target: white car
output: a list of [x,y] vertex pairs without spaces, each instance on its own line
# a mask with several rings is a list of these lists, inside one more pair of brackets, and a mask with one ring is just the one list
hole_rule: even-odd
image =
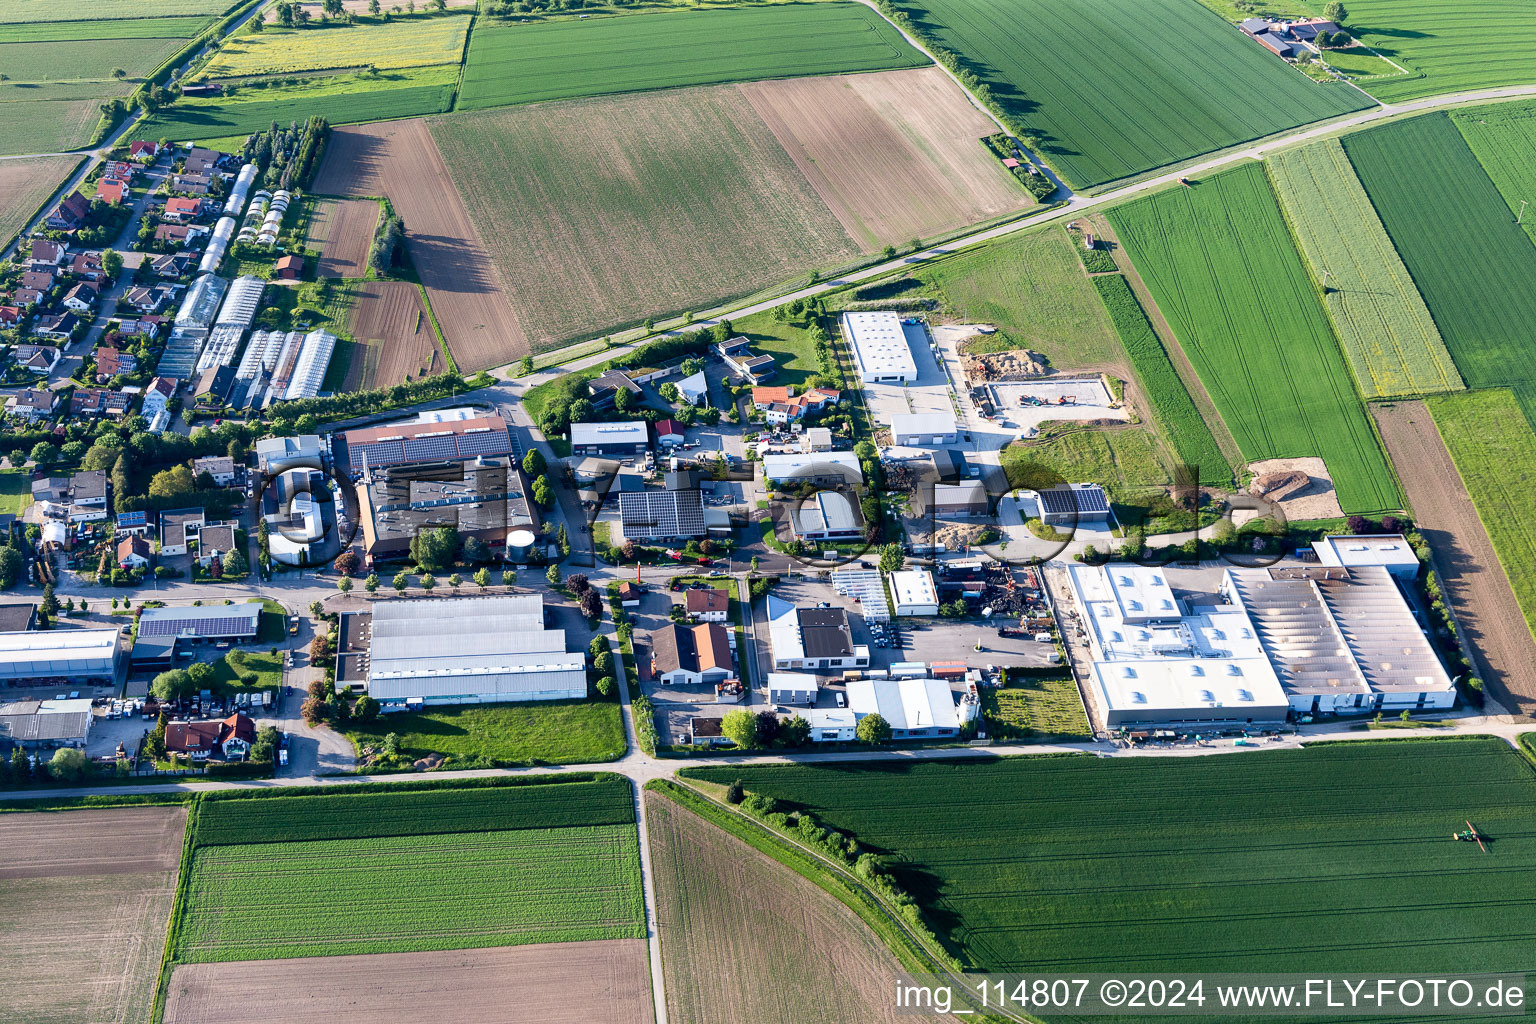
[[1046,643],[1048,644],[1053,642],[1053,638],[1051,634],[1047,632],[1041,632],[1034,635],[1034,640],[1039,643]]

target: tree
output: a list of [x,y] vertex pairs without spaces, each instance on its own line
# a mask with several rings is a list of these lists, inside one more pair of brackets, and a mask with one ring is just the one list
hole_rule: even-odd
[[370,595],[376,593],[380,585],[379,575],[375,572],[368,575],[364,582],[364,589]]
[[349,549],[344,551],[334,560],[333,565],[337,572],[347,575],[354,575],[360,566],[360,559],[355,551]]
[[226,576],[238,576],[245,575],[249,570],[248,560],[239,549],[233,549],[223,558],[223,571]]
[[490,561],[492,556],[489,546],[480,538],[472,536],[464,539],[462,550],[463,558],[470,563],[478,565]]
[[250,756],[252,761],[270,763],[275,762],[280,736],[275,726],[264,726],[259,728],[251,748]]
[[301,716],[305,723],[313,727],[324,721],[326,713],[326,702],[320,698],[314,696],[306,698],[301,707]]
[[780,739],[785,747],[799,747],[804,745],[809,741],[810,733],[810,724],[806,719],[797,714],[784,721],[780,728]]
[[594,671],[601,675],[612,674],[614,670],[614,658],[610,650],[605,650],[598,653],[593,660],[593,665]]
[[84,752],[76,748],[62,748],[55,752],[49,763],[48,769],[53,778],[64,781],[74,781],[83,778],[88,769],[88,761]]
[[59,455],[59,449],[54,445],[47,442],[39,442],[31,449],[30,456],[31,460],[38,465],[42,466],[56,461]]
[[342,0],[323,0],[322,9],[328,17],[340,17],[344,11],[344,8]]
[[598,619],[601,615],[602,610],[601,597],[595,589],[590,589],[581,595],[579,603],[582,614],[589,619]]
[[880,550],[879,569],[886,574],[901,571],[905,564],[905,557],[900,543],[893,542],[882,546]]
[[356,701],[352,711],[352,717],[358,721],[367,722],[375,719],[379,713],[379,705],[376,699],[365,694]]
[[511,587],[515,581],[516,575],[515,570],[510,569],[503,570],[500,577],[501,585],[505,587]]
[[764,746],[770,745],[778,738],[780,725],[776,712],[770,709],[762,711],[757,714],[757,730],[759,743]]
[[533,358],[531,354],[523,356],[519,364],[519,369],[518,376],[523,377],[528,376],[535,372]]
[[534,481],[531,487],[532,496],[539,507],[547,511],[554,505],[554,494],[547,476],[541,474]]
[[156,726],[147,736],[145,744],[145,756],[154,761],[163,760],[166,754],[165,743],[165,735],[167,724],[167,715],[162,712],[158,717]]
[[459,544],[458,530],[450,526],[419,530],[412,538],[409,551],[411,558],[420,566],[427,569],[439,569],[451,565],[458,552]]
[[208,571],[210,577],[216,579],[221,579],[224,574],[224,569],[222,560],[218,555],[214,555],[210,560]]
[[420,586],[425,590],[430,593],[436,585],[436,578],[430,573],[425,573],[420,576],[418,581]]
[[636,400],[631,392],[621,389],[614,394],[614,407],[616,412],[623,413],[630,413],[634,408]]
[[1344,4],[1338,0],[1331,0],[1324,6],[1324,17],[1340,25],[1344,24],[1348,16],[1347,10]]
[[400,571],[394,578],[392,584],[398,594],[403,595],[409,584],[409,575],[404,571]]
[[39,611],[42,615],[51,616],[56,614],[59,607],[53,585],[49,583],[44,585]]
[[313,618],[320,620],[324,619],[325,615],[324,605],[321,600],[317,599],[312,601],[309,607],[310,612]]
[[487,568],[481,568],[473,574],[472,579],[482,592],[487,588],[490,583],[490,574]]
[[448,580],[450,586],[456,589],[462,585],[463,579],[459,573],[452,573]]
[[192,679],[188,671],[184,669],[173,669],[156,676],[151,684],[150,691],[152,695],[163,701],[177,700],[192,694],[195,689]]
[[547,472],[547,461],[537,448],[531,448],[524,456],[522,465],[525,473],[532,477],[539,477]]
[[340,592],[345,595],[350,593],[354,586],[352,578],[348,576],[343,576],[337,580],[337,587]]
[[587,575],[579,574],[573,574],[567,578],[566,585],[573,594],[579,597],[592,588]]
[[891,728],[887,720],[877,713],[872,713],[859,720],[856,729],[856,735],[859,741],[869,744],[876,745],[883,744],[889,741],[891,737]]
[[30,763],[21,747],[17,746],[12,751],[10,756],[11,772],[13,780],[19,783],[29,781],[32,777],[32,771]]
[[738,709],[727,713],[721,720],[721,733],[738,747],[744,749],[752,749],[758,744],[758,715],[746,709]]
[[738,805],[742,803],[745,798],[745,792],[742,780],[736,779],[727,787],[726,798],[727,802],[733,805]]
[[384,738],[382,745],[383,753],[390,756],[397,756],[400,752],[400,738],[397,732],[389,732]]
[[606,697],[611,696],[615,688],[615,678],[610,675],[606,675],[599,678],[596,684],[597,691],[601,696]]
[[152,477],[148,492],[151,497],[160,498],[172,498],[189,495],[195,490],[195,481],[190,465],[181,464],[157,473]]
[[275,10],[277,18],[280,24],[291,27],[294,23],[294,4],[285,0],[281,0],[275,6]]
[[122,68],[118,67],[111,70],[111,76],[118,81],[123,81],[127,76],[127,71]]
[[103,271],[108,278],[116,280],[123,268],[123,257],[113,249],[109,248],[102,252],[102,265]]
[[546,574],[546,579],[551,587],[556,587],[560,586],[562,579],[561,570],[557,564],[550,565]]

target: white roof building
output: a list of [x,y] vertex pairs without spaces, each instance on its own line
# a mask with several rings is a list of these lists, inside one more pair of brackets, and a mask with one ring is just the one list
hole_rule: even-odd
[[814,704],[819,690],[819,682],[816,676],[807,673],[787,672],[769,672],[768,677],[770,703],[784,705],[801,705],[808,706]]
[[783,481],[800,479],[829,480],[841,479],[851,483],[860,483],[864,479],[860,460],[850,451],[835,452],[786,453],[765,455],[762,459],[762,475],[765,480]]
[[810,726],[810,738],[812,742],[848,742],[856,739],[857,716],[851,708],[838,708],[820,709],[810,708],[802,714]]
[[925,569],[908,569],[889,574],[890,587],[895,599],[895,615],[900,616],[930,616],[939,614],[939,600],[933,574]]
[[258,312],[266,283],[253,275],[242,275],[233,282],[221,306],[215,323],[219,325],[233,325],[246,329],[252,324]]
[[322,468],[322,456],[324,445],[319,436],[314,434],[296,436],[265,438],[254,443],[259,469],[266,474],[276,474],[290,468],[303,467],[318,469]]
[[846,685],[850,707],[858,719],[877,712],[891,725],[893,739],[957,735],[964,720],[949,684],[943,680],[929,679],[869,680],[853,680]]
[[690,404],[697,406],[707,401],[707,383],[704,371],[700,371],[679,381],[676,386],[683,399]]
[[114,676],[118,658],[119,634],[117,629],[56,629],[45,631],[0,633],[0,680],[11,682],[54,679],[80,681],[87,679],[107,679]]
[[570,428],[570,439],[573,449],[600,449],[624,447],[641,447],[649,444],[649,428],[644,420],[624,422],[571,423]]
[[315,330],[306,335],[283,397],[284,401],[316,397],[319,393],[337,341],[336,336],[323,330]]
[[1411,579],[1416,578],[1420,564],[1417,556],[1403,534],[1362,536],[1358,535],[1326,537],[1311,544],[1322,566],[1340,566],[1348,568],[1370,566],[1384,566],[1393,576]]
[[907,413],[894,415],[891,420],[893,440],[896,445],[913,446],[947,444],[954,443],[957,431],[956,419],[951,412],[932,412],[928,413]]
[[917,379],[918,371],[899,316],[894,311],[846,312],[841,317],[842,331],[851,348],[861,380],[866,383],[895,382],[911,382]]

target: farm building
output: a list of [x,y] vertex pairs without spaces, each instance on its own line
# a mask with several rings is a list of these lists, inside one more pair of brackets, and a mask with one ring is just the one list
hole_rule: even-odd
[[789,453],[764,455],[761,461],[761,472],[763,481],[809,483],[824,486],[863,483],[864,477],[859,458],[850,451],[837,452]]
[[939,609],[939,600],[936,584],[932,573],[924,569],[908,569],[889,574],[890,588],[895,600],[894,612],[898,616],[937,616]]
[[637,399],[642,395],[642,389],[622,370],[610,369],[588,382],[588,390],[595,408],[610,408],[615,404],[618,393],[622,391]]
[[812,707],[819,693],[819,680],[812,674],[793,672],[772,672],[768,674],[769,703],[779,705]]
[[1075,483],[1038,492],[1042,523],[1050,526],[1065,525],[1070,527],[1080,522],[1104,522],[1108,520],[1111,512],[1108,498],[1101,485],[1089,483]]
[[650,636],[652,676],[662,684],[695,686],[718,684],[734,677],[734,661],[727,630],[717,623],[704,623],[690,627],[670,623],[653,631]]
[[707,533],[701,492],[695,488],[687,490],[645,490],[637,492],[622,491],[619,495],[621,531],[624,538],[635,540],[680,541],[704,537]]
[[665,417],[654,424],[657,443],[664,446],[674,446],[682,444],[686,439],[686,429],[678,421]]
[[974,518],[988,515],[991,510],[991,501],[985,484],[978,480],[951,483],[937,482],[920,484],[918,488],[918,503],[928,516],[947,518]]
[[367,691],[387,711],[434,705],[585,699],[587,691],[584,655],[566,651],[565,630],[545,628],[542,597],[535,595],[458,598],[425,598],[375,603],[370,612],[343,612],[339,629],[336,674],[338,688]]
[[790,525],[795,537],[807,542],[849,540],[862,536],[866,525],[859,503],[852,495],[832,490],[818,490],[790,508]]
[[645,451],[650,442],[649,427],[644,420],[611,423],[607,422],[571,424],[569,437],[574,455],[609,456],[620,457],[636,455]]
[[929,413],[906,413],[893,416],[891,422],[893,444],[900,446],[935,446],[956,444],[958,437],[957,425],[954,416],[947,412]]
[[31,752],[45,751],[69,747],[85,748],[92,723],[91,698],[74,699],[24,700],[0,705],[0,751],[16,748]]
[[841,670],[869,667],[869,650],[867,646],[854,644],[846,611],[840,608],[800,608],[769,593],[766,602],[774,670],[807,669]]
[[962,727],[977,711],[976,704],[957,705],[950,684],[941,679],[899,679],[855,680],[847,684],[848,702],[856,719],[878,713],[890,725],[893,739],[942,738],[958,736]]
[[845,312],[840,319],[842,332],[853,353],[860,378],[864,383],[914,383],[919,375],[899,314],[888,311],[875,312]]
[[723,623],[727,620],[729,605],[729,593],[723,589],[706,588],[702,589],[690,589],[685,592],[685,609],[691,621]]
[[366,560],[370,565],[382,559],[406,556],[412,539],[421,530],[447,526],[457,529],[461,538],[478,537],[496,553],[503,549],[509,532],[539,528],[538,510],[529,493],[529,483],[521,467],[507,457],[478,457],[469,461],[369,469],[356,486]]
[[439,462],[463,462],[483,456],[521,456],[521,450],[510,434],[505,420],[500,415],[482,415],[473,409],[429,411],[411,420],[352,430],[343,433],[341,448],[335,449],[338,462],[359,474],[363,469]]
[[1341,566],[1346,568],[1375,565],[1383,566],[1395,577],[1411,581],[1416,578],[1420,568],[1419,558],[1402,534],[1389,535],[1347,536],[1331,536],[1313,542],[1311,546],[1322,566]]
[[39,632],[12,632],[0,634],[0,683],[12,685],[39,685],[52,682],[100,683],[113,681],[118,667],[118,630],[113,629],[62,629]]
[[148,608],[142,611],[132,653],[133,668],[167,667],[174,663],[179,645],[212,642],[244,643],[253,641],[258,637],[260,617],[263,607],[259,601],[223,605]]

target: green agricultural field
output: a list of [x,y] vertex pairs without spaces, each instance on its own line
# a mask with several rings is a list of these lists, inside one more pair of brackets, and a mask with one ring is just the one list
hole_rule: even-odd
[[1345,513],[1401,508],[1399,492],[1310,281],[1296,252],[1262,166],[1254,163],[1198,182],[1194,188],[1174,188],[1114,209],[1109,218],[1246,458],[1252,461],[1283,457],[1323,457]]
[[[1447,114],[1435,113],[1374,128],[1346,137],[1344,147],[1397,250],[1418,286],[1468,387],[1483,387],[1536,382],[1536,353],[1530,342],[1530,324],[1536,324],[1536,247],[1515,222],[1511,210]],[[1425,189],[1432,183],[1445,183],[1428,202]]]
[[930,63],[875,12],[859,3],[819,2],[697,12],[665,12],[640,16],[527,24],[493,20],[478,25],[471,39],[457,108],[461,110],[693,85],[920,67]]
[[81,161],[78,155],[9,160],[0,163],[0,248],[4,247],[21,229],[32,215],[37,212]]
[[80,88],[52,87],[35,91],[59,98],[36,99],[26,98],[9,83],[0,83],[0,122],[6,126],[0,136],[0,155],[64,151],[82,146],[87,142],[100,117],[99,100],[91,96],[64,97],[62,93],[79,92]]
[[[66,82],[94,82],[94,93],[103,97],[125,95],[137,85],[136,80],[151,73],[185,44],[185,40],[176,38],[129,38],[58,41],[54,42],[0,42],[0,64],[11,81],[4,84],[12,89],[21,88],[13,83]],[[120,82],[113,79],[111,73],[116,68],[126,71],[129,79]]]
[[[1498,739],[1329,743],[1305,749],[1191,758],[1013,758],[985,762],[720,768],[683,771],[716,784],[741,778],[746,788],[813,811],[818,823],[850,832],[864,848],[891,856],[897,881],[916,897],[928,922],[968,968],[999,972],[1302,972],[1309,971],[1478,972],[1525,971],[1530,965],[1530,922],[1536,907],[1536,835],[1529,826],[1536,781],[1530,761]],[[1493,838],[1491,855],[1448,838],[1467,818]],[[1370,793],[1369,800],[1340,800],[1344,793]]]
[[0,43],[149,38],[162,38],[191,39],[208,24],[207,17],[151,17],[115,20],[77,21],[55,21],[24,23],[0,23]]
[[1124,352],[1076,252],[1077,246],[1065,230],[1053,227],[997,242],[920,267],[913,274],[941,297],[947,309],[967,322],[992,323],[1011,343],[1010,348],[1026,348],[1043,354],[1057,369],[1117,367],[1124,364]]
[[1528,101],[1484,107],[1452,110],[1450,117],[1512,211],[1520,212],[1522,199],[1527,203],[1522,223],[1528,235],[1536,242],[1536,164],[1531,157],[1536,151],[1536,104]]
[[1089,188],[1202,154],[1372,105],[1370,99],[1346,84],[1316,84],[1193,0],[918,0],[892,0],[941,46],[956,53],[985,83],[1002,111],[1071,185]]
[[1200,414],[1135,296],[1122,276],[1114,274],[1095,277],[1093,281],[1125,348],[1160,429],[1184,465],[1198,467],[1200,482],[1216,485],[1231,484],[1232,468],[1223,456],[1208,425]]
[[[1518,0],[1478,0],[1469,3],[1456,0],[1353,0],[1347,4],[1348,18],[1345,27],[1366,45],[1418,73],[1411,77],[1376,79],[1360,83],[1364,89],[1385,102],[1398,102],[1418,97],[1536,81],[1536,25],[1528,5]],[[1313,5],[1320,14],[1323,2],[1314,0]]]
[[480,947],[644,936],[637,833],[633,824],[202,847],[193,853],[173,956],[182,963]]
[[1460,389],[1463,384],[1432,317],[1371,204],[1339,142],[1333,139],[1273,156],[1267,162],[1272,181],[1300,249],[1319,283],[1328,274],[1324,300],[1362,394],[1369,398],[1421,394]]
[[1402,70],[1388,59],[1360,47],[1327,50],[1324,59],[1329,67],[1359,82],[1361,88],[1369,92],[1373,89],[1378,76],[1407,77],[1410,73]]
[[195,843],[204,846],[372,838],[449,833],[625,824],[634,822],[633,794],[627,779],[613,775],[522,779],[523,784],[507,785],[501,779],[490,785],[434,786],[412,789],[405,786],[296,795],[269,792],[208,799],[201,804],[195,823]]
[[510,766],[535,761],[564,764],[605,762],[623,755],[626,743],[620,708],[613,700],[594,698],[590,700],[460,706],[389,715],[367,725],[350,723],[343,729],[354,744],[379,748],[388,732],[399,735],[401,754],[417,759],[437,752],[458,761]]
[[1143,500],[1149,490],[1164,488],[1174,481],[1174,473],[1170,461],[1159,449],[1150,431],[1140,427],[1101,429],[1068,424],[1058,433],[1048,432],[1042,440],[1012,442],[1001,454],[1002,464],[1013,486],[1023,486],[1031,474],[1025,467],[1041,467],[1057,474],[1065,481],[1089,480],[1102,484],[1117,503],[1135,504]]
[[239,0],[111,0],[104,4],[59,3],[55,0],[6,0],[0,7],[0,23],[91,21],[111,21],[173,17],[200,17],[211,20],[236,6]]
[[1529,627],[1536,636],[1536,512],[1529,497],[1536,484],[1536,438],[1516,396],[1506,389],[1492,389],[1438,397],[1428,402],[1433,418],[1496,552]]
[[458,68],[441,66],[381,72],[377,75],[344,74],[299,80],[299,84],[263,87],[242,87],[232,96],[183,98],[135,127],[130,137],[148,139],[166,137],[178,142],[195,141],[248,134],[277,124],[304,123],[312,115],[322,116],[337,124],[393,119],[442,112],[450,107]]
[[199,72],[211,78],[221,79],[346,69],[359,70],[370,66],[382,70],[460,63],[472,17],[460,9],[433,16],[421,15],[379,23],[367,18],[353,23],[291,29],[270,27],[259,33],[243,32],[231,38]]

